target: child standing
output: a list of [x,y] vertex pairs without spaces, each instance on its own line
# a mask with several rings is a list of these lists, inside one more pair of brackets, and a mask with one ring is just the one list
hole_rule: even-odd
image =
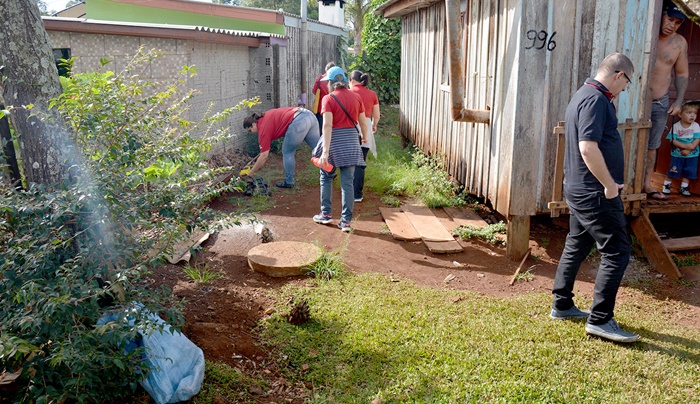
[[680,194],[686,196],[690,196],[689,185],[689,180],[693,180],[697,179],[698,166],[698,156],[700,153],[700,125],[696,122],[697,114],[699,107],[697,103],[691,102],[687,102],[682,107],[680,116],[681,120],[673,125],[672,129],[666,138],[671,140],[673,148],[671,152],[672,159],[670,167],[662,189],[663,194],[670,194],[671,190],[671,179],[681,177],[682,181],[680,189]]

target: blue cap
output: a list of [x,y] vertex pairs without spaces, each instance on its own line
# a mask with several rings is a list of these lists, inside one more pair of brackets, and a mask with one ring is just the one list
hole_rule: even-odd
[[[342,68],[338,67],[339,66],[334,66],[328,70],[326,74],[320,81],[332,81],[334,82],[339,81],[348,82],[347,76],[346,75]],[[342,80],[338,80],[337,78],[338,74],[342,76]]]
[[670,17],[674,18],[678,18],[684,20],[686,19],[686,15],[673,3],[669,3],[664,6],[663,12],[667,14]]

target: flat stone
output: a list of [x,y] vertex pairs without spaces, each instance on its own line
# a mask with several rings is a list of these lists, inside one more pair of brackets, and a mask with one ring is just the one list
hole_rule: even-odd
[[258,245],[249,250],[247,255],[248,259],[248,264],[253,271],[263,273],[273,277],[279,277],[303,275],[306,271],[305,268],[315,263],[322,256],[322,249],[315,245],[303,242],[287,241],[277,241]]

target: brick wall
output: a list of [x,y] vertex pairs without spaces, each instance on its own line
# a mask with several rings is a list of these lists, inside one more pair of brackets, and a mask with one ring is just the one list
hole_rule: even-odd
[[[272,48],[263,47],[250,49],[246,46],[237,46],[176,39],[77,33],[54,31],[48,31],[52,48],[70,48],[72,57],[77,57],[74,67],[75,72],[95,71],[101,69],[100,58],[108,58],[112,60],[106,68],[116,71],[122,71],[130,57],[142,45],[147,49],[160,49],[164,54],[141,73],[148,80],[165,80],[175,78],[183,65],[196,66],[198,74],[187,83],[199,93],[190,104],[191,110],[187,119],[198,120],[211,108],[211,112],[217,112],[234,105],[255,93],[262,93],[261,101],[265,102],[267,93],[272,90],[272,83],[266,83],[267,75],[271,75],[272,65],[264,66],[268,52],[271,58]],[[248,111],[233,112],[221,125],[228,127],[231,132],[243,134],[242,122]],[[241,147],[246,137],[240,136],[225,147]],[[256,55],[255,64],[251,63],[252,54]],[[271,104],[267,103],[259,109],[264,110]]]

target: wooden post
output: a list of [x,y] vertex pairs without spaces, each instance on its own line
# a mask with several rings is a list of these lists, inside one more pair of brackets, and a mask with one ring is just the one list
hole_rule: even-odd
[[508,216],[506,247],[506,256],[512,260],[521,260],[525,255],[529,247],[530,215],[526,216]]
[[[553,192],[552,201],[563,201],[563,189],[564,167],[564,159],[566,142],[564,129],[565,125],[565,121],[559,121],[558,125],[553,130],[553,134],[557,136],[557,144],[554,175],[553,186]],[[561,212],[561,209],[553,208],[551,210],[551,217],[558,217]]]

